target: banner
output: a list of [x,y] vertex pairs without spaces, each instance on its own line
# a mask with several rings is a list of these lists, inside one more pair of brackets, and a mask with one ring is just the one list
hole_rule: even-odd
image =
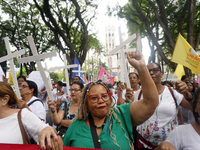
[[97,80],[102,80],[102,81],[107,83],[108,82],[112,84],[114,83],[114,77],[110,76],[109,75],[103,66],[101,66],[99,71]]
[[186,67],[187,67],[193,71],[194,73],[199,74],[200,74],[200,59],[197,53],[191,46],[181,35],[182,34],[179,34],[177,39],[173,54],[171,61],[172,61],[176,63],[181,64]]
[[[39,146],[40,145],[30,145],[16,144],[0,144],[0,150],[41,150]],[[91,147],[90,149],[86,148],[69,147],[63,147],[63,150],[91,150]],[[97,150],[99,149],[94,149]]]
[[176,75],[181,82],[181,79],[184,74],[185,76],[185,72],[183,66],[184,65],[178,64],[174,73],[174,75]]

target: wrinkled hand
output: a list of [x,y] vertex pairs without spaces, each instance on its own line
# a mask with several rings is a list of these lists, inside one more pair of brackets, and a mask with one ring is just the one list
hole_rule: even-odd
[[137,51],[133,51],[135,52],[127,52],[126,55],[127,53],[127,58],[131,66],[137,69],[137,70],[141,68],[139,67],[146,66],[145,61],[143,54]]
[[27,108],[28,107],[25,101],[21,99],[19,99],[19,102],[18,107],[22,109],[23,108]]
[[128,103],[133,101],[134,99],[134,93],[132,89],[126,88],[126,92],[125,97]]
[[55,99],[53,103],[52,100],[48,100],[48,106],[50,110],[51,108],[51,111],[56,111],[57,107],[56,109],[56,103]]
[[49,127],[44,128],[39,134],[38,137],[39,144],[41,149],[43,150],[47,149],[48,150],[48,149],[55,150],[62,150],[63,148],[63,144],[62,140],[60,136],[57,136],[57,133],[55,129],[49,126]]
[[160,145],[155,149],[153,150],[176,150],[171,143],[165,141],[165,142],[160,143]]

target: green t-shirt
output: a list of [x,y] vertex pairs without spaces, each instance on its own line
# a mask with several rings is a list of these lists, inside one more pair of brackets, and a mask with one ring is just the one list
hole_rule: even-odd
[[[126,150],[130,149],[129,141],[125,136],[125,135],[133,141],[132,131],[132,127],[130,113],[130,104],[132,103],[128,103],[115,107],[117,108],[113,108],[115,113],[117,116],[118,120],[120,120],[122,125],[123,129],[121,128],[120,124],[113,115],[112,118],[113,125],[111,127],[113,135],[111,133],[109,129],[109,119],[107,119],[107,121],[99,137],[101,148],[102,149],[121,149]],[[64,146],[76,147],[89,148],[94,148],[93,140],[90,128],[86,125],[85,121],[76,120],[71,124],[66,133],[63,140]],[[116,143],[114,143],[113,137],[117,138],[116,139]]]

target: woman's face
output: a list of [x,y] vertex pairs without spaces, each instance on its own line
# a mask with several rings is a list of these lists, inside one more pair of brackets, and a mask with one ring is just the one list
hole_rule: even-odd
[[131,87],[135,87],[138,86],[139,80],[136,75],[136,74],[133,73],[129,75],[129,79],[131,86]]
[[[101,85],[95,85],[93,86],[92,86],[90,90],[88,96],[89,94],[90,100],[88,97],[88,107],[89,111],[93,117],[102,118],[104,118],[107,114],[108,113],[111,106],[111,99],[109,94],[109,97],[106,96],[108,96],[107,94],[107,90]],[[93,98],[95,101],[95,96],[98,100],[96,102],[92,102]],[[107,101],[104,101],[105,100]]]
[[163,74],[159,68],[156,64],[149,64],[147,67],[152,78],[155,84],[157,84],[161,83],[161,79],[163,75]]
[[18,80],[18,86],[19,86],[24,82],[24,78],[18,78],[17,82]]
[[22,97],[24,97],[24,96],[32,94],[33,96],[33,89],[30,89],[28,84],[25,80],[19,87],[20,92]]
[[188,89],[190,92],[193,90],[193,86],[192,83],[187,83]]
[[81,98],[80,97],[82,92],[79,85],[77,84],[73,84],[71,87],[70,91],[71,91],[70,95],[71,93],[71,97],[73,100],[77,100]]

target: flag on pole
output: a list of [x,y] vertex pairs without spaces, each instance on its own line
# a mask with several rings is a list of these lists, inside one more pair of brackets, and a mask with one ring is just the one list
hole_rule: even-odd
[[184,65],[178,64],[174,73],[178,78],[180,81],[182,77],[184,74],[185,76],[185,72],[183,66]]
[[72,77],[73,79],[75,76],[79,76],[81,79],[81,81],[84,85],[83,77],[82,70],[80,66],[80,64],[76,56],[75,56],[74,60],[74,64],[78,64],[78,67],[74,67],[73,70],[74,71],[76,72],[73,72]]
[[102,81],[107,83],[108,82],[112,84],[114,83],[114,77],[110,76],[109,75],[103,66],[101,66],[99,71],[97,80],[102,80]]
[[173,54],[171,61],[173,61],[174,62],[182,65],[189,68],[190,69],[195,73],[198,74],[200,74],[200,59],[197,53],[191,46],[181,35],[182,34],[179,34],[177,39]]

